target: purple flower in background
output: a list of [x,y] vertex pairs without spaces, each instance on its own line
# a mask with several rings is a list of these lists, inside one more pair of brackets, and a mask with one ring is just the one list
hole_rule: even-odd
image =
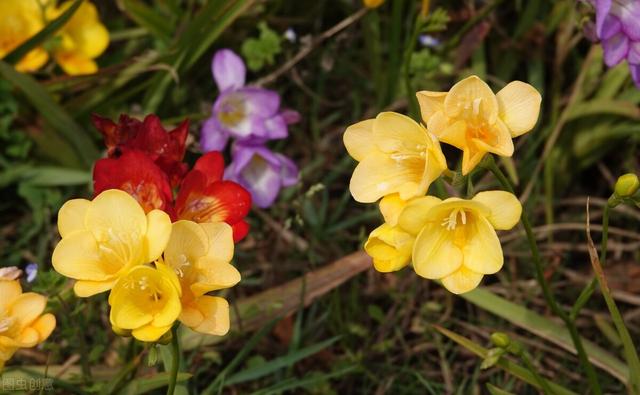
[[233,146],[232,153],[232,161],[225,171],[225,179],[235,181],[251,192],[253,202],[259,207],[266,208],[273,204],[281,188],[294,185],[298,180],[298,169],[293,161],[281,154],[272,152],[264,146],[238,143]]
[[212,71],[214,79],[220,91],[219,95],[213,106],[211,117],[203,124],[200,143],[203,151],[221,151],[226,145],[230,136],[239,141],[249,141],[253,144],[260,144],[272,139],[281,139],[288,136],[288,125],[298,120],[297,112],[294,117],[291,110],[280,111],[280,97],[277,92],[262,88],[245,86],[246,68],[241,58],[229,49],[221,49],[214,54],[212,65]]
[[25,268],[26,275],[27,275],[26,279],[28,283],[30,283],[34,281],[37,275],[38,271],[38,264],[33,262],[32,262],[28,264],[27,264]]
[[596,10],[596,35],[601,42],[604,52],[604,60],[608,67],[612,67],[626,59],[629,65],[631,75],[636,85],[640,88],[640,0],[590,0]]

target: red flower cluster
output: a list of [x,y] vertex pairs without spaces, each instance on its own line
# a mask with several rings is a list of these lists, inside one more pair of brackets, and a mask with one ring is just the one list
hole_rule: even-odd
[[[96,128],[103,134],[109,157],[98,160],[95,164],[93,178],[95,196],[106,189],[120,189],[126,191],[138,201],[146,212],[156,209],[161,209],[168,213],[174,221],[180,219],[190,220],[196,222],[225,222],[232,226],[235,242],[245,237],[249,229],[249,225],[244,219],[251,206],[251,197],[248,191],[235,182],[222,180],[224,169],[224,161],[220,152],[210,152],[199,158],[190,172],[183,160],[185,152],[185,144],[188,133],[188,121],[184,121],[176,128],[168,132],[163,128],[159,118],[154,115],[148,115],[143,122],[122,114],[117,124],[110,120],[94,115],[93,122]],[[175,202],[173,188],[177,189]]]

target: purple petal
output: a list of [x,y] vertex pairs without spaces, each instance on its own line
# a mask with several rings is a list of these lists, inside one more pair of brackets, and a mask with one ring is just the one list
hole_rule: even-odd
[[630,48],[629,52],[627,56],[627,60],[630,65],[640,65],[640,41],[635,41],[637,42],[632,42]]
[[299,176],[299,172],[297,167],[295,163],[289,158],[281,154],[276,154],[281,162],[281,166],[280,173],[283,187],[288,187],[294,185],[298,182]]
[[640,1],[636,0],[632,0],[630,1],[621,1],[617,3],[616,12],[622,24],[622,29],[631,41],[640,41]]
[[595,4],[596,12],[596,31],[600,39],[604,39],[603,36],[603,32],[605,29],[605,23],[607,23],[611,7],[612,0],[596,0]]
[[288,137],[288,130],[287,125],[284,119],[281,115],[277,115],[265,121],[265,125],[267,132],[267,137],[270,139],[280,139]]
[[225,177],[237,181],[246,188],[252,195],[253,202],[259,207],[264,208],[269,207],[275,200],[281,187],[280,163],[279,158],[265,147],[246,146],[241,144],[235,144],[232,152],[233,160],[229,167],[225,173]]
[[38,264],[33,262],[31,262],[25,267],[25,271],[27,275],[27,282],[30,283],[34,281],[37,276],[38,272]]
[[287,124],[293,124],[297,123],[301,120],[301,116],[300,115],[297,111],[290,109],[284,108],[280,113],[284,120]]
[[624,59],[627,55],[629,48],[628,38],[622,33],[618,33],[618,34],[603,42],[602,46],[604,50],[604,60],[608,67],[612,67],[614,66]]
[[278,112],[280,104],[280,97],[277,92],[260,88],[244,88],[239,91],[243,96],[247,113],[261,116],[265,118],[269,118]]
[[629,67],[632,78],[637,88],[640,89],[640,65],[630,65]]
[[216,52],[213,58],[212,65],[212,69],[213,77],[220,91],[236,89],[243,87],[245,83],[246,71],[245,65],[241,58],[230,49],[221,49]]
[[217,151],[223,150],[226,146],[230,135],[220,127],[214,116],[205,121],[202,127],[200,143],[201,148],[204,152]]
[[604,19],[604,21],[601,26],[597,33],[600,40],[606,40],[610,38],[621,31],[622,27],[619,19],[615,16],[608,14]]

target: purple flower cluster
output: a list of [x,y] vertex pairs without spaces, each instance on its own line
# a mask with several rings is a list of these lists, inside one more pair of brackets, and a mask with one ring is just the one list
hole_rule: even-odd
[[237,182],[250,191],[253,200],[258,207],[265,208],[273,204],[281,188],[294,185],[298,179],[298,168],[289,158],[268,149],[265,144],[270,140],[287,138],[288,134],[288,125],[299,121],[299,114],[295,111],[280,108],[280,97],[278,93],[271,90],[255,87],[245,86],[246,70],[245,64],[239,56],[229,49],[221,49],[214,54],[212,65],[212,73],[220,93],[213,105],[211,117],[205,121],[202,127],[200,144],[204,152],[224,150],[230,139],[234,140],[231,151],[232,160],[225,172],[225,178]]
[[590,0],[596,11],[596,23],[595,30],[597,37],[601,42],[604,52],[604,60],[608,67],[614,66],[626,59],[628,63],[631,75],[635,84],[640,88],[640,0]]

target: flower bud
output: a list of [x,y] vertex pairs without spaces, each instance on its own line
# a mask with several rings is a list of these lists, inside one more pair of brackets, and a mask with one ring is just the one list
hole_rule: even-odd
[[496,332],[491,334],[491,340],[493,344],[497,347],[504,348],[508,347],[510,343],[510,339],[508,335],[502,332]]
[[615,184],[614,190],[616,195],[623,197],[629,197],[635,193],[639,189],[640,185],[640,181],[636,175],[632,173],[628,173],[619,177]]

